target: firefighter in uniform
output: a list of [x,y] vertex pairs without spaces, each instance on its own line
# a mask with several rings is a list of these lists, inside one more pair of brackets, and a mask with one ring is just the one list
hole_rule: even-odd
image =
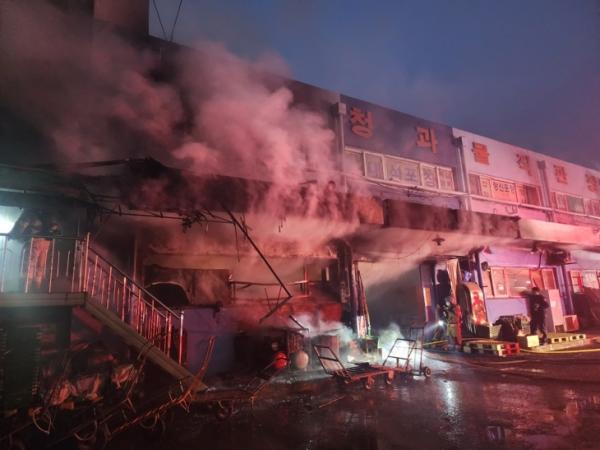
[[462,311],[460,306],[454,297],[449,297],[447,300],[447,330],[448,344],[449,348],[456,348],[460,349],[462,346]]

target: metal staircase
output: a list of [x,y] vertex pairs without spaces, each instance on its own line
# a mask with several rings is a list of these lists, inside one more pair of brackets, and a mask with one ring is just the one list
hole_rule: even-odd
[[[77,238],[33,237],[23,243],[0,235],[0,294],[35,296],[43,307],[46,299],[56,301],[57,294],[64,294],[84,293],[82,308],[124,340],[126,344],[146,353],[149,360],[179,380],[192,380],[192,375],[183,365],[184,346],[183,337],[184,312],[172,310],[89,246],[89,236],[84,239]],[[39,250],[35,248],[41,243],[42,247],[48,245],[47,256],[42,264],[39,260]],[[48,295],[42,297],[40,291]]]

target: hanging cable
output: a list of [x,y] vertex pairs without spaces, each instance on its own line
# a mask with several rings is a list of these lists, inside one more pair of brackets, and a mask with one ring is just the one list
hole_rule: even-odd
[[172,26],[170,35],[169,40],[170,41],[172,42],[174,37],[174,33],[178,20],[180,13],[180,11],[182,6],[183,0],[180,0],[179,3],[175,18]]
[[167,35],[163,24],[161,18],[160,14],[157,7],[156,2],[155,0],[152,0],[153,5],[155,12],[156,12],[159,23],[162,30],[163,36],[166,41],[167,39]]

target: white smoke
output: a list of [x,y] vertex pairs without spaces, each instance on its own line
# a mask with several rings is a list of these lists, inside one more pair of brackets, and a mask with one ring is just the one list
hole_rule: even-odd
[[[295,99],[289,80],[272,73],[288,73],[283,63],[271,54],[252,63],[234,55],[219,43],[199,42],[194,49],[165,49],[163,54],[138,47],[105,27],[90,24],[89,18],[61,12],[47,2],[3,2],[0,23],[0,88],[6,95],[3,100],[9,107],[39,128],[51,145],[40,150],[40,162],[70,163],[150,156],[166,164],[199,174],[236,176],[272,182],[266,190],[248,192],[250,209],[279,219],[287,229],[287,217],[295,214],[310,218],[326,217],[327,221],[316,221],[301,231],[291,226],[285,240],[298,244],[301,252],[354,230],[359,223],[352,204],[336,193],[334,133],[327,125],[329,111],[315,112]],[[162,192],[160,179],[141,192],[160,199],[177,197],[177,192]],[[345,219],[343,226],[335,228],[328,219]]]

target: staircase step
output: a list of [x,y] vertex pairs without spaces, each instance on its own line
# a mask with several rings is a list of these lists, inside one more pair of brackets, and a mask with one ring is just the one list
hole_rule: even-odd
[[[129,345],[140,351],[144,350],[149,360],[174,377],[179,380],[192,380],[193,374],[167,355],[154,345],[149,347],[149,341],[142,336],[133,328],[124,322],[115,314],[92,300],[87,299],[84,304],[84,309],[123,339],[127,345]],[[198,390],[203,390],[207,388],[202,382],[198,386]]]

